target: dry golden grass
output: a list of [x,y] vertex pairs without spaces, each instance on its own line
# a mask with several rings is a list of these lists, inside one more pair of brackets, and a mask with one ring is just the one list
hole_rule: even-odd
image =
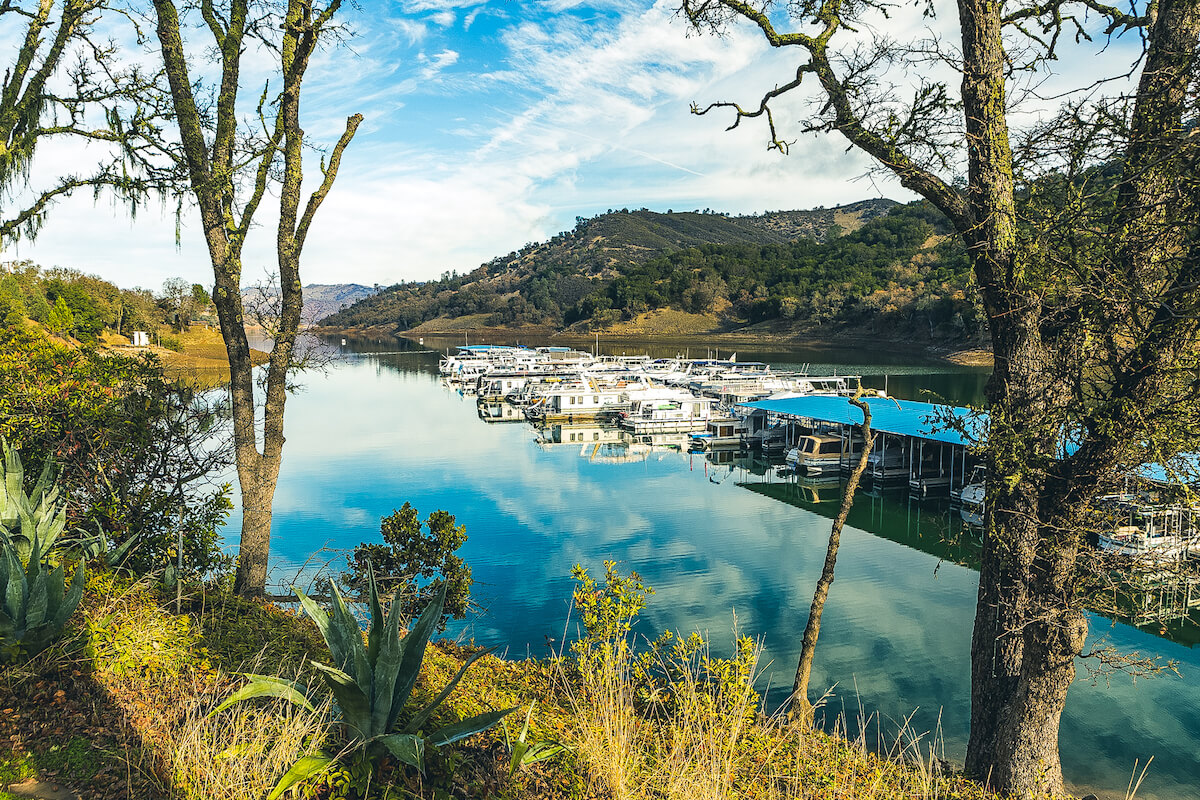
[[170,767],[176,793],[187,800],[261,800],[298,758],[316,753],[329,731],[331,720],[328,701],[312,710],[284,702],[242,703],[216,715],[210,715],[200,706],[193,707],[161,744]]
[[788,721],[785,716],[763,717],[757,710],[758,699],[752,688],[755,676],[743,684],[725,684],[716,691],[697,665],[704,659],[681,663],[670,688],[670,708],[635,708],[638,686],[633,677],[631,649],[619,644],[607,651],[615,654],[580,676],[578,692],[568,689],[575,720],[569,740],[599,794],[622,800],[823,800],[835,797],[844,800],[890,800],[901,797],[913,800],[988,800],[993,797],[980,786],[946,771],[936,739],[930,744],[910,731],[900,731],[888,753],[874,754],[863,735],[853,741]]
[[640,314],[633,320],[618,322],[600,331],[600,335],[629,336],[677,336],[708,333],[720,328],[720,321],[716,313],[697,314],[669,308],[662,308]]

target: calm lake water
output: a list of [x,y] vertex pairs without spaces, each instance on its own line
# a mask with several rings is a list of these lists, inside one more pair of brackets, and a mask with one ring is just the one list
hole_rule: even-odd
[[[469,538],[461,552],[475,573],[474,599],[483,609],[452,632],[507,649],[509,656],[541,655],[564,634],[576,562],[601,575],[605,558],[637,570],[656,591],[644,613],[643,631],[705,631],[719,652],[730,651],[735,621],[741,633],[763,638],[770,687],[790,686],[814,584],[821,568],[838,488],[814,489],[780,477],[762,463],[711,464],[700,455],[656,450],[641,460],[620,462],[594,444],[539,445],[525,423],[484,423],[473,400],[441,386],[436,367],[438,355],[412,343],[351,341],[327,372],[304,375],[304,389],[289,400],[284,461],[275,500],[272,580],[281,586],[337,556],[323,548],[347,549],[364,540],[379,541],[379,519],[408,500],[422,513],[445,508],[466,526]],[[864,714],[872,719],[871,740],[892,738],[905,719],[911,731],[943,742],[947,758],[962,763],[969,712],[969,646],[977,585],[969,535],[952,547],[961,526],[945,506],[910,501],[906,495],[860,496],[842,540],[835,582],[826,605],[812,679],[815,690],[834,687],[828,713],[845,714],[853,728]],[[1181,675],[1133,682],[1118,675],[1092,683],[1083,669],[1070,694],[1062,729],[1062,755],[1066,777],[1077,789],[1122,798],[1136,761],[1155,757],[1138,798],[1197,798],[1200,769],[1200,654],[1194,624],[1169,632],[1177,641],[1093,616],[1091,639],[1177,661]],[[986,373],[864,352],[741,352],[739,360],[762,359],[782,367],[808,364],[812,373],[852,373],[900,398],[931,399],[922,389],[955,403],[979,403]],[[642,352],[628,343],[606,351]],[[236,511],[227,531],[236,537]]]

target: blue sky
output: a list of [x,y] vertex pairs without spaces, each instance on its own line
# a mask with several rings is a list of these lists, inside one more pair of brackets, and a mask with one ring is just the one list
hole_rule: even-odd
[[[689,104],[725,99],[751,103],[795,70],[795,55],[770,50],[756,33],[741,25],[722,38],[689,36],[671,0],[651,4],[642,0],[401,0],[394,2],[363,1],[345,17],[355,33],[346,47],[320,52],[307,74],[303,125],[315,144],[332,144],[348,114],[361,112],[366,119],[345,158],[336,186],[317,218],[301,264],[305,283],[359,282],[369,284],[435,277],[446,270],[469,271],[480,263],[574,226],[576,216],[591,216],[611,208],[692,209],[706,207],[737,214],[830,205],[871,197],[909,198],[897,184],[878,177],[864,177],[870,163],[834,137],[801,137],[789,156],[767,151],[765,125],[753,120],[728,133],[729,115],[693,116]],[[124,286],[158,287],[170,275],[210,284],[211,274],[195,218],[188,212],[177,248],[172,209],[143,209],[134,222],[120,209],[85,195],[58,205],[38,240],[3,254],[93,272]],[[246,254],[246,280],[253,283],[273,261],[272,222],[267,214]],[[903,12],[885,25],[896,38],[923,36],[927,25],[952,25],[953,5],[934,23]],[[777,118],[788,124],[804,115],[802,97],[779,103]],[[37,168],[77,159],[79,154],[44,148]],[[261,77],[251,59],[246,87]]]

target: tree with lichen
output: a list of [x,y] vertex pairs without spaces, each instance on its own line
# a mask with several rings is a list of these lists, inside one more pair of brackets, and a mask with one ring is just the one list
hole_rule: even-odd
[[[1160,0],[1129,14],[1094,0],[996,3],[991,0],[958,0],[958,40],[890,41],[876,24],[896,8],[883,0],[804,0],[783,6],[736,0],[683,0],[682,12],[698,31],[719,31],[738,21],[754,26],[770,46],[799,55],[795,74],[747,107],[726,100],[692,108],[696,114],[729,111],[736,127],[743,119],[765,119],[772,149],[790,149],[773,104],[802,86],[816,89],[815,111],[800,128],[805,133],[837,133],[946,215],[965,246],[989,327],[996,367],[986,389],[990,423],[985,454],[989,478],[978,602],[972,644],[972,705],[966,771],[1014,795],[1060,794],[1064,788],[1057,745],[1060,717],[1089,629],[1080,602],[1113,568],[1086,545],[1096,525],[1092,497],[1117,490],[1130,472],[1146,462],[1164,463],[1175,473],[1176,456],[1200,442],[1200,369],[1196,356],[1200,305],[1200,195],[1195,55],[1200,32],[1200,4],[1193,0]],[[1014,122],[1020,96],[1031,97],[1072,36],[1076,42],[1131,33],[1144,45],[1136,89],[1122,95],[1076,94],[1049,123],[1019,128]],[[960,83],[937,79],[939,70],[949,71]]]
[[[344,132],[321,164],[321,181],[302,204],[304,133],[300,124],[301,86],[312,55],[318,44],[334,35],[333,20],[342,0],[317,8],[307,0],[289,0],[279,9],[236,0],[219,5],[207,0],[179,7],[171,0],[154,0],[154,24],[179,138],[162,148],[185,181],[199,213],[215,281],[212,295],[228,357],[235,451],[243,515],[235,590],[242,595],[261,594],[265,588],[269,551],[272,502],[282,457],[284,409],[303,303],[299,260],[315,214],[333,186],[343,155],[363,118],[358,114],[348,117]],[[261,431],[256,423],[256,391],[240,289],[243,249],[261,202],[275,180],[280,203],[276,246],[281,315],[265,371]],[[253,114],[254,133],[242,131],[244,109],[238,106],[243,54],[255,47],[276,57],[281,83],[277,95],[263,89]],[[211,106],[196,89],[196,76],[208,69],[190,61],[182,32],[188,15],[198,15],[216,56],[219,77]]]
[[[0,31],[19,44],[0,84],[0,246],[36,236],[51,205],[85,187],[97,192],[106,190],[135,209],[151,191],[165,189],[154,169],[146,169],[149,143],[142,134],[162,122],[162,115],[148,90],[155,78],[135,65],[124,63],[118,45],[96,33],[101,17],[116,18],[106,0],[9,0],[0,4]],[[90,171],[53,175],[43,164],[34,169],[36,149],[48,142],[90,144],[95,163]]]

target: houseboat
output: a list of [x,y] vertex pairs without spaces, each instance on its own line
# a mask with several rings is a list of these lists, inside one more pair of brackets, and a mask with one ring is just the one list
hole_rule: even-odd
[[746,446],[746,425],[743,420],[735,417],[714,417],[707,420],[704,431],[692,434],[690,444],[694,450],[713,450],[740,449]]
[[861,454],[863,441],[856,437],[850,438],[841,435],[823,434],[815,434],[801,437],[796,446],[787,452],[784,463],[797,471],[811,475],[832,472],[839,472],[843,467],[850,468],[853,460]]
[[703,430],[712,414],[715,401],[710,398],[697,397],[685,390],[662,387],[644,392],[632,399],[629,410],[621,414],[619,421],[622,428],[635,434],[645,434],[687,432]]
[[1096,508],[1111,521],[1111,526],[1099,533],[1098,542],[1100,548],[1118,555],[1156,561],[1172,561],[1200,556],[1200,530],[1197,526],[1197,519],[1200,509],[1195,506],[1155,502],[1143,495],[1119,494],[1099,497],[1096,501]]

